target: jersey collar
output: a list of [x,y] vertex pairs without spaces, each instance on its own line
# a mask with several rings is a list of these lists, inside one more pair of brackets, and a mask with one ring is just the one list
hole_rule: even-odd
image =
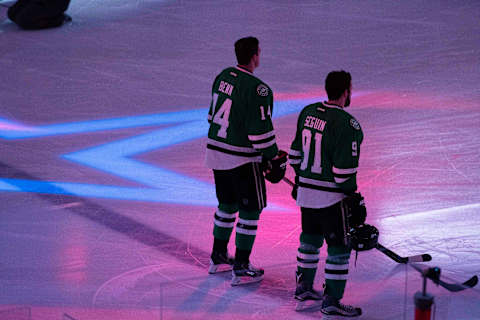
[[330,104],[326,101],[324,101],[323,104],[328,107],[334,108],[338,109],[343,110],[345,109],[340,106],[334,104]]
[[236,69],[237,69],[244,72],[249,74],[252,75],[254,74],[248,70],[247,69],[242,67],[238,65],[237,64]]
[[249,75],[256,79],[257,79],[262,82],[263,82],[262,80],[249,71],[237,65],[235,68],[236,69]]

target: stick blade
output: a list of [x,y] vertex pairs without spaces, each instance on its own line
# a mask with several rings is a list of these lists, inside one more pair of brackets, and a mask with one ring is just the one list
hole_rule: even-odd
[[431,255],[427,254],[420,254],[422,255],[418,255],[408,256],[407,258],[409,263],[422,262],[427,262],[432,260],[432,259]]
[[465,286],[465,287],[472,288],[478,284],[478,275],[477,277],[476,275],[472,277],[468,280],[461,284]]
[[448,290],[452,292],[459,292],[464,290],[467,289],[473,288],[478,282],[478,277],[475,275],[466,281],[460,284],[458,283],[448,283],[441,280],[437,281],[433,282],[439,284],[443,287]]
[[432,259],[431,255],[429,254],[424,254],[422,255],[423,259],[424,262],[431,261]]

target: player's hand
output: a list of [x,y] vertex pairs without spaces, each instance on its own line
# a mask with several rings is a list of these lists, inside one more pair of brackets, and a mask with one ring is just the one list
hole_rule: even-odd
[[359,193],[354,193],[349,195],[344,199],[342,200],[343,202],[344,209],[346,209],[349,220],[350,227],[356,227],[361,225],[365,222],[367,214],[366,205],[365,207],[364,197]]
[[280,150],[276,156],[273,159],[264,161],[264,167],[263,165],[265,175],[265,179],[272,183],[278,183],[285,176],[287,159],[288,155],[286,151]]

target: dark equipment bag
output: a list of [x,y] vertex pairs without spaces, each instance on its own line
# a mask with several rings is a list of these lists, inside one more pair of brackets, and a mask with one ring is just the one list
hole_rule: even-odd
[[72,19],[64,13],[70,4],[70,0],[18,0],[14,5],[9,8],[7,12],[8,18],[24,29],[30,29],[28,30],[51,28],[61,26],[65,21],[69,21]]

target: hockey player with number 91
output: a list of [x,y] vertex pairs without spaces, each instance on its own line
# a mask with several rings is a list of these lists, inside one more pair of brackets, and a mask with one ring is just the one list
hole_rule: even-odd
[[[206,155],[206,165],[213,170],[217,198],[219,204],[214,216],[214,240],[209,269],[209,274],[232,269],[232,285],[257,282],[263,279],[264,270],[253,266],[250,262],[250,256],[256,235],[260,213],[266,205],[266,193],[265,178],[274,183],[279,182],[285,173],[287,157],[287,152],[278,150],[272,121],[273,101],[273,94],[269,86],[253,75],[253,71],[259,66],[260,56],[259,40],[253,37],[239,39],[235,44],[238,66],[224,69],[215,79],[212,88],[212,98],[208,116],[209,126]],[[237,211],[239,216],[236,225],[235,243],[236,247],[235,258],[228,256],[227,247],[236,219]]]
[[[325,85],[328,101],[316,103],[306,106],[299,114],[296,133],[289,152],[289,163],[294,168],[296,175],[294,192],[292,193],[301,209],[301,219],[302,229],[297,256],[297,266],[295,299],[298,299],[297,312],[310,302],[321,304],[321,312],[325,314],[352,317],[361,315],[361,309],[340,303],[344,293],[349,268],[350,248],[348,240],[348,233],[351,227],[362,225],[366,217],[366,212],[361,195],[357,191],[356,175],[360,153],[360,148],[363,138],[363,132],[357,120],[344,109],[350,104],[352,86],[350,73],[343,71],[332,71],[326,76]],[[325,240],[327,244],[327,255],[324,273],[325,281],[323,295],[312,288],[319,260],[319,250]]]

